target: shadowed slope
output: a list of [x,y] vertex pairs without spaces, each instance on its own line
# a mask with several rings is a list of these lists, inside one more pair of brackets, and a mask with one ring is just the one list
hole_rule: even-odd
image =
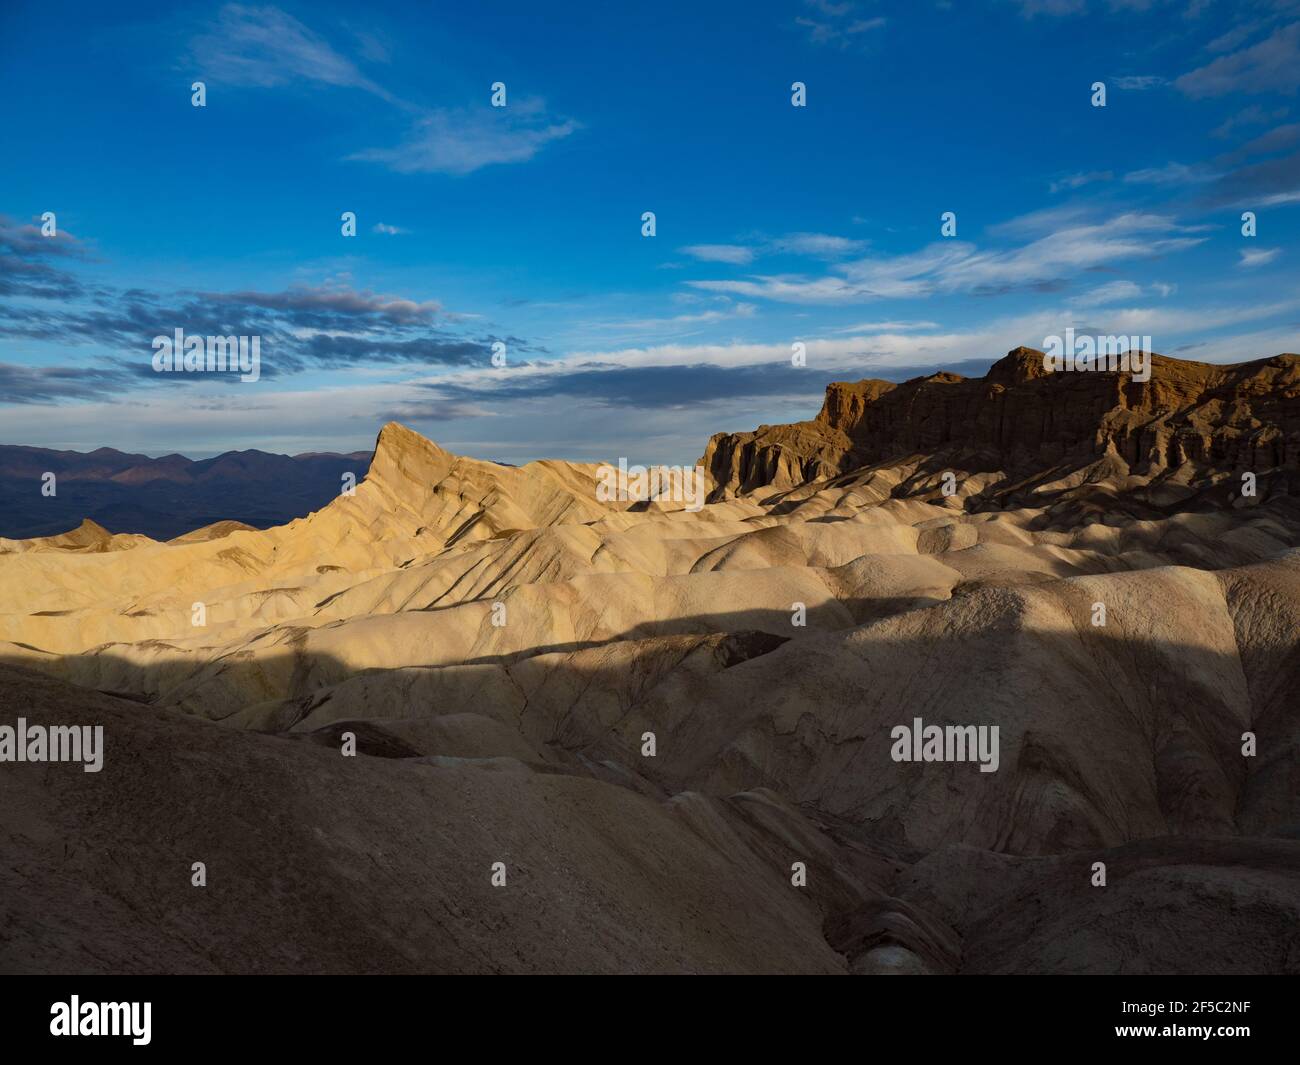
[[[1295,494],[1295,356],[1224,368],[1157,359],[1148,385],[1113,374],[1041,374],[1038,354],[1020,349],[976,382],[944,374],[903,384],[833,385],[816,421],[714,438],[708,458],[719,489],[704,510],[600,503],[592,466],[547,461],[517,468],[457,457],[397,424],[383,428],[366,482],[309,517],[263,532],[222,524],[167,543],[123,541],[93,527],[0,552],[0,664],[10,664],[8,708],[111,723],[110,763],[99,783],[71,767],[22,767],[5,813],[23,932],[4,943],[11,968],[41,968],[41,957],[185,970],[309,967],[317,970],[958,971],[1295,971],[1300,900],[1300,715],[1300,512]],[[927,725],[999,729],[999,766],[894,760],[892,731],[919,718]],[[198,897],[186,884],[189,860],[230,871]],[[490,889],[487,867],[503,851],[521,889]],[[112,909],[107,939],[80,920],[93,904]],[[104,833],[126,840],[128,859],[106,868]],[[22,900],[68,898],[63,916],[43,917]],[[75,860],[57,857],[58,841],[80,833],[90,842]],[[1111,888],[1091,887],[1093,861],[1111,866]],[[809,864],[806,889],[790,882],[795,861]],[[231,944],[216,943],[222,925],[243,922]],[[356,737],[361,758],[340,756],[346,733]],[[1257,473],[1258,493],[1243,494],[1241,472]],[[151,898],[148,922],[124,900]],[[340,913],[351,930],[327,942]],[[252,943],[276,942],[263,962]]]

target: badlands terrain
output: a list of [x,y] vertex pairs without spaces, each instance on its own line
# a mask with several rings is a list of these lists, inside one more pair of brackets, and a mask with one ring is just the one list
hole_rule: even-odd
[[[1041,353],[1017,348],[976,380],[943,373],[906,382],[833,383],[813,420],[712,437],[701,460],[710,485],[707,505],[598,500],[595,466],[548,460],[516,468],[454,455],[398,423],[382,427],[365,480],[308,516],[266,530],[228,519],[164,542],[87,522],[56,537],[0,540],[0,724],[102,724],[105,765],[0,764],[0,969],[10,972],[319,972],[1298,973],[1300,962],[1300,355],[1222,366],[1155,357],[1147,383],[1123,373],[1044,373]],[[891,729],[924,723],[998,727],[1000,763],[894,761]]]

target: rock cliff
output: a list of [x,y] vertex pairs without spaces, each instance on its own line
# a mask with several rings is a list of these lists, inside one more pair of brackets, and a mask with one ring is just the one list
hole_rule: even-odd
[[967,473],[999,472],[1002,488],[1029,480],[1055,480],[1110,456],[1113,470],[1149,481],[1170,478],[1183,485],[1208,485],[1227,473],[1285,471],[1291,483],[1300,460],[1300,355],[1286,354],[1234,365],[1217,365],[1151,356],[1149,381],[1124,371],[1052,372],[1045,369],[1043,352],[1021,347],[996,362],[982,379],[941,372],[898,384],[877,380],[829,384],[821,411],[814,420],[713,436],[701,461],[711,478],[713,500],[761,490],[785,490],[878,464],[923,455],[928,468],[946,467]]

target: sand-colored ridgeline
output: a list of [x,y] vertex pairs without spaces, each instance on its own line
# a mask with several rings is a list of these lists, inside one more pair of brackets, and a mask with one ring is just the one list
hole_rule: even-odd
[[[86,525],[62,536],[0,543],[0,719],[105,724],[106,766],[95,775],[8,764],[0,831],[6,839],[0,969],[27,971],[1048,971],[1300,971],[1300,356],[1283,355],[1230,367],[1153,357],[1148,383],[1121,373],[1043,373],[1041,353],[1017,348],[978,380],[943,373],[904,383],[833,384],[813,421],[713,437],[702,460],[711,492],[703,509],[599,500],[596,466],[547,460],[514,467],[456,456],[396,422],[382,427],[366,480],[310,516],[264,531],[228,521],[165,543]],[[895,761],[890,730],[918,719],[939,725],[998,726],[1001,749],[996,773],[968,763]],[[191,860],[214,870],[202,894],[188,886]],[[488,881],[495,861],[509,870],[505,889]],[[339,752],[350,731],[361,755]]]

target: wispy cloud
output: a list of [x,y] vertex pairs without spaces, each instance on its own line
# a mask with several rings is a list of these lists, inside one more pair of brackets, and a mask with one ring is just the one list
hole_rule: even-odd
[[405,142],[393,148],[375,148],[356,153],[348,158],[382,164],[400,173],[439,173],[465,175],[490,165],[523,162],[531,159],[547,144],[568,137],[581,127],[575,120],[547,118],[540,100],[522,101],[507,108],[483,108],[434,111],[419,119]]
[[26,366],[0,362],[0,404],[48,404],[66,400],[94,400],[102,398],[105,394],[125,392],[135,381],[134,377],[115,367],[59,366]]
[[[66,347],[84,346],[106,352],[117,368],[97,377],[92,364],[87,380],[105,385],[122,373],[139,385],[159,382],[151,367],[151,338],[181,328],[194,335],[260,335],[265,379],[314,370],[370,365],[382,367],[417,365],[441,367],[487,365],[493,339],[507,339],[515,352],[536,351],[534,346],[521,339],[466,334],[438,323],[437,319],[452,320],[435,300],[418,300],[329,284],[295,287],[281,291],[183,292],[167,295],[140,290],[96,289],[93,301],[71,304],[57,294],[25,293],[28,300],[0,303],[0,338],[42,341]],[[84,397],[75,375],[65,375],[56,368],[28,373],[8,372],[9,391],[33,397]],[[192,385],[205,375],[182,375],[174,379]],[[216,382],[222,386],[233,380],[222,377]]]
[[668,330],[680,331],[684,327],[713,324],[731,320],[753,318],[758,308],[752,303],[732,303],[724,297],[716,297],[726,303],[725,307],[656,318],[622,319],[592,323],[588,329],[629,333]]
[[1204,201],[1211,206],[1233,206],[1253,208],[1290,204],[1300,202],[1300,153],[1272,159],[1229,172],[1208,187]]
[[1277,259],[1281,253],[1281,248],[1275,248],[1243,249],[1239,251],[1240,259],[1237,265],[1241,268],[1248,269],[1266,265]]
[[1095,182],[1103,182],[1112,180],[1114,176],[1113,171],[1108,170],[1104,171],[1095,171],[1081,172],[1065,176],[1050,183],[1049,192],[1054,193],[1066,190],[1073,190]]
[[703,244],[686,246],[679,250],[700,261],[726,263],[734,265],[747,265],[760,256],[775,255],[789,255],[828,260],[834,260],[862,252],[868,245],[868,241],[821,233],[799,232],[771,239],[763,239],[753,244]]
[[[212,82],[262,89],[305,84],[363,90],[417,117],[406,137],[398,146],[372,148],[352,154],[349,159],[380,163],[400,173],[468,174],[489,165],[529,161],[548,143],[571,135],[580,125],[571,119],[548,117],[541,99],[522,99],[502,108],[423,108],[398,97],[363,72],[358,63],[293,16],[274,6],[256,7],[228,4],[220,10],[215,23],[191,42],[191,53],[196,64]],[[366,34],[356,40],[362,54],[374,61],[388,62],[390,49],[381,39]],[[396,228],[375,227],[375,232],[393,234]]]
[[[499,402],[514,404],[565,396],[615,408],[699,407],[716,417],[718,402],[747,396],[794,397],[819,394],[826,379],[872,376],[900,380],[943,368],[980,375],[992,361],[1016,345],[1041,346],[1044,337],[1072,324],[1111,333],[1140,332],[1158,337],[1168,351],[1181,339],[1247,322],[1260,323],[1294,314],[1300,301],[1290,300],[1255,305],[1163,307],[1113,304],[1127,297],[1136,298],[1142,291],[1129,281],[1094,289],[1093,297],[1012,317],[999,318],[964,329],[943,329],[933,322],[866,322],[846,336],[846,330],[804,337],[811,373],[791,370],[789,342],[757,343],[665,343],[651,346],[574,352],[564,358],[530,363],[506,377],[481,368],[453,372],[422,384],[439,401],[474,403],[491,410]],[[1214,341],[1202,357],[1218,352],[1255,358],[1274,354],[1278,347],[1250,348]]]
[[771,246],[774,251],[818,258],[835,259],[861,252],[867,245],[866,241],[819,233],[793,233],[773,241]]
[[1212,131],[1212,136],[1219,138],[1224,138],[1241,128],[1253,125],[1260,125],[1283,118],[1288,112],[1288,108],[1284,107],[1269,111],[1256,103],[1231,116]]
[[886,321],[864,322],[830,330],[831,333],[842,335],[849,334],[867,334],[898,333],[928,330],[934,330],[940,328],[938,323],[929,321],[886,320]]
[[755,256],[755,248],[740,245],[722,244],[700,244],[683,247],[679,251],[701,261],[729,263],[735,265],[743,265],[751,263]]
[[1218,175],[1202,166],[1191,166],[1176,162],[1171,162],[1160,167],[1146,168],[1126,173],[1123,179],[1125,183],[1164,186],[1172,186],[1194,184],[1214,180]]
[[59,229],[56,235],[43,236],[39,225],[19,223],[0,214],[0,296],[69,300],[83,295],[85,290],[81,282],[72,274],[48,260],[63,262],[87,257],[88,252],[84,244],[66,230]]
[[1295,147],[1300,140],[1300,123],[1291,123],[1285,125],[1281,125],[1243,144],[1235,151],[1225,156],[1222,161],[1229,162],[1238,162],[1253,156],[1269,155]]
[[986,231],[989,235],[1002,239],[1022,239],[1050,234],[1077,225],[1093,223],[1099,220],[1098,209],[1084,202],[1071,202],[1030,211],[1002,222],[987,225]]
[[206,79],[219,84],[268,88],[304,82],[363,90],[391,103],[400,103],[392,94],[364,74],[356,63],[331,46],[324,38],[278,7],[253,7],[230,3],[219,10],[215,25],[193,39],[190,52]]
[[1164,77],[1156,75],[1129,75],[1109,78],[1110,84],[1119,89],[1127,91],[1144,91],[1164,85],[1168,82]]
[[1219,58],[1176,79],[1174,85],[1191,98],[1215,97],[1237,92],[1258,93],[1270,92],[1293,93],[1300,87],[1300,21],[1276,30],[1266,39],[1252,46]]
[[442,308],[439,302],[431,300],[420,301],[340,287],[321,287],[300,286],[276,293],[262,293],[251,291],[224,293],[199,293],[200,298],[219,304],[231,304],[268,309],[296,316],[295,325],[321,328],[336,328],[346,320],[350,325],[365,320],[395,325],[429,322]]
[[1235,51],[1261,29],[1262,23],[1258,20],[1252,20],[1236,26],[1215,38],[1206,44],[1205,50],[1213,54]]
[[1118,280],[1101,285],[1072,297],[1070,303],[1074,306],[1086,307],[1111,305],[1121,301],[1139,299],[1143,293],[1141,287],[1132,281]]
[[793,22],[807,33],[807,40],[813,44],[848,49],[861,45],[871,37],[873,31],[883,28],[888,23],[884,16],[862,17],[857,4],[846,0],[839,2],[832,0],[805,0],[805,5],[813,14],[796,16]]
[[1206,238],[1164,216],[1131,211],[1101,222],[1071,223],[1019,248],[983,250],[967,242],[949,241],[932,244],[917,252],[891,257],[867,258],[833,266],[833,275],[811,278],[800,275],[762,275],[733,280],[695,280],[687,283],[697,289],[755,298],[798,303],[846,303],[885,298],[913,298],[957,291],[986,296],[1018,291],[1052,292],[1082,271],[1127,260],[1148,258],[1194,247]]

